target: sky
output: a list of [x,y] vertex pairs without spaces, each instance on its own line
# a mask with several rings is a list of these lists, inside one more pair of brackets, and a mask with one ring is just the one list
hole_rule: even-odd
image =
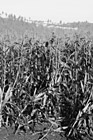
[[27,18],[31,17],[32,20],[40,20],[47,21],[48,19],[54,21],[52,22],[57,22],[61,21],[67,23],[65,22],[70,22],[85,21],[92,22],[93,24],[93,0],[0,0],[0,14],[2,11],[7,13],[8,14],[15,14],[17,16],[22,16]]

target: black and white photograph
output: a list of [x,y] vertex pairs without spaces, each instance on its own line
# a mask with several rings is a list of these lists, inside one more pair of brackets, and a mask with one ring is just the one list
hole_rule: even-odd
[[0,0],[0,140],[93,140],[93,0]]

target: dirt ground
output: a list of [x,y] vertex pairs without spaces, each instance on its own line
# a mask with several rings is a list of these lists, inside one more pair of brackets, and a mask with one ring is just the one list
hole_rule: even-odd
[[[38,140],[39,136],[38,134],[34,136],[30,136],[33,135],[29,133],[23,134],[25,133],[20,133],[16,134],[16,135],[12,133],[14,131],[11,129],[5,130],[7,129],[3,128],[0,130],[0,140]],[[66,140],[66,138],[62,137],[57,133],[51,133],[53,134],[49,134],[47,137],[47,139],[45,138],[42,140]]]

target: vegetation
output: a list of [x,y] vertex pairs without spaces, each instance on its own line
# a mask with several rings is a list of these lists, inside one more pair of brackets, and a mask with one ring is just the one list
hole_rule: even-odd
[[[24,139],[26,134],[31,136],[35,136],[35,139],[42,140],[46,138],[49,139],[49,136],[58,133],[61,139],[74,140],[93,139],[93,43],[91,39],[86,36],[83,37],[76,34],[74,34],[68,38],[66,36],[63,38],[57,36],[53,33],[49,39],[45,41],[41,41],[32,37],[25,36],[25,37],[15,41],[10,39],[10,36],[4,36],[0,41],[0,127],[1,129],[5,128],[8,133],[11,128],[13,134],[16,135],[22,131],[24,135]],[[7,138],[10,136],[8,134]]]
[[[48,28],[47,26],[43,26],[43,21],[32,21],[30,17],[28,20],[26,18],[22,17],[21,16],[17,17],[16,16],[11,14],[9,16],[7,13],[1,12],[4,14],[0,14],[0,38],[1,38],[7,34],[10,36],[13,41],[15,41],[15,40],[20,38],[21,36],[22,38],[26,35],[32,38],[38,39],[44,41],[48,40],[51,36],[51,32],[55,32],[56,36],[59,37],[64,38],[66,36],[70,36],[70,37],[74,35],[72,34],[76,32],[80,35],[89,37],[91,40],[93,37],[93,31],[92,33],[93,27],[93,23],[88,23],[87,21],[83,22],[64,23],[61,20],[57,26],[55,23],[50,22],[50,20],[47,21],[48,26],[50,23],[52,23],[50,24],[54,26],[54,28]],[[56,26],[76,28],[78,28],[78,30],[77,31],[71,30],[66,30],[58,28],[55,28]],[[3,18],[2,16],[6,17],[8,18]],[[38,23],[38,27],[37,25]]]

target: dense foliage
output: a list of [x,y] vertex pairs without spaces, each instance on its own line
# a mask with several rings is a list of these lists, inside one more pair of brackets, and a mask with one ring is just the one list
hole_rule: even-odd
[[[67,38],[63,43],[61,38],[57,38],[53,33],[52,38],[42,43],[37,40],[35,41],[31,38],[26,38],[21,40],[17,42],[11,42],[9,39],[0,41],[0,103],[0,126],[8,128],[9,127],[13,127],[13,133],[16,134],[21,130],[25,133],[29,131],[33,134],[38,132],[39,136],[38,139],[42,140],[44,138],[51,132],[57,132],[61,135],[64,134],[67,139],[76,139],[81,140],[86,138],[88,139],[92,139],[93,135],[93,89],[93,46],[92,42],[85,38],[82,38],[76,35],[73,40]],[[50,125],[48,127],[44,127],[40,130],[36,130],[37,125],[44,126],[42,125],[46,123]]]

